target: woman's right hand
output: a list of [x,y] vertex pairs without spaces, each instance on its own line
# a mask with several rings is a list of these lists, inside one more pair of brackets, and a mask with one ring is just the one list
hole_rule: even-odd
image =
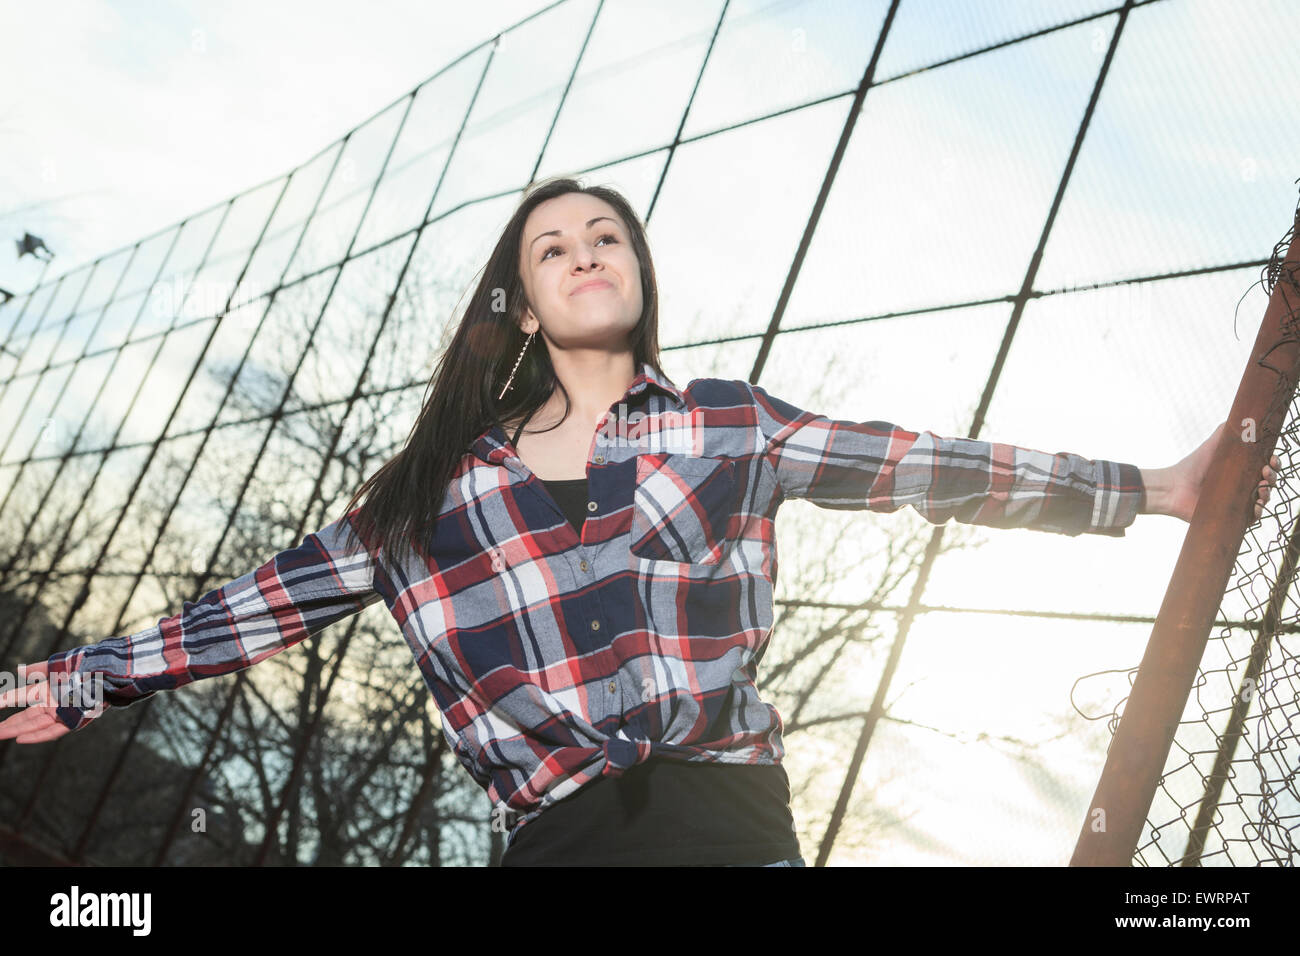
[[27,709],[0,722],[0,739],[14,739],[19,744],[43,742],[56,739],[72,731],[56,717],[57,704],[50,701],[48,678],[48,662],[42,661],[20,668],[19,681],[24,681],[34,674],[38,674],[47,679],[31,683],[25,683],[13,690],[0,695],[0,709],[20,706]]

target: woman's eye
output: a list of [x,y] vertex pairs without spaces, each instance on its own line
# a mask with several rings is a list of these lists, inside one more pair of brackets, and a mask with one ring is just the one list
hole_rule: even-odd
[[[551,252],[558,251],[562,247],[556,246],[551,246],[543,254],[540,261],[544,261],[550,257]],[[605,234],[597,241],[608,239],[615,243],[619,241],[615,235],[611,234]]]

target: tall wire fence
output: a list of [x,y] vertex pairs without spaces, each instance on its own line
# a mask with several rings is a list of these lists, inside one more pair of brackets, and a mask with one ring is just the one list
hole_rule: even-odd
[[[973,393],[959,396],[965,436],[981,437],[1025,314],[1047,299],[1239,272],[1267,261],[1237,252],[1268,227],[1242,231],[1235,245],[1176,249],[1176,264],[1107,266],[1104,255],[1082,271],[1052,269],[1050,239],[1070,210],[1071,184],[1105,93],[1144,74],[1143,43],[1185,44],[1175,18],[1207,10],[1189,0],[1000,5],[798,2],[649,3],[561,0],[471,50],[292,170],[56,278],[41,273],[29,291],[0,306],[0,588],[3,660],[26,661],[145,626],[323,525],[371,471],[402,444],[463,293],[523,190],[556,171],[614,183],[633,198],[656,239],[753,226],[745,256],[708,261],[740,307],[702,321],[686,307],[667,311],[661,338],[670,368],[780,382],[783,358],[800,377],[847,337],[866,338],[891,321],[972,315],[993,332]],[[0,747],[0,854],[40,862],[477,863],[496,861],[503,847],[486,802],[442,744],[437,716],[380,606],[251,671],[144,702],[46,748]],[[821,864],[890,824],[862,806],[863,764],[880,725],[922,726],[893,712],[891,697],[914,623],[934,616],[981,610],[927,603],[926,584],[961,531],[896,517],[881,584],[848,600],[825,577],[787,571],[778,605],[782,644],[764,662],[793,746],[817,753],[818,775],[794,780],[802,837]],[[881,297],[846,315],[800,295],[823,264],[809,252],[841,239],[867,181],[864,150],[942,105],[934,91],[965,69],[988,77],[993,98],[1011,76],[1037,112],[1030,118],[986,104],[993,141],[984,160],[944,152],[926,172],[878,187],[915,189],[914,213],[941,222],[957,204],[979,201],[978,179],[1005,164],[1001,146],[1022,148],[1047,175],[1001,186],[1026,192],[1013,223],[984,214],[983,236],[1017,232],[1015,251],[979,281],[947,285],[923,250],[911,257],[926,301]],[[749,223],[697,222],[691,183],[763,198]],[[1276,5],[1240,4],[1213,15],[1257,36],[1284,19]],[[1085,622],[1151,622],[1149,616],[1004,608],[998,613]],[[1214,684],[1221,697],[1242,656],[1223,639]],[[840,559],[856,545],[848,525],[829,523]],[[1260,746],[1254,755],[1294,767],[1293,747]],[[944,135],[978,138],[983,131],[952,115]],[[1274,845],[1277,825],[1257,816],[1255,846]],[[1260,693],[1282,695],[1287,677],[1273,667]],[[839,259],[840,280],[852,283],[863,259]],[[1204,697],[1206,724],[1229,705]],[[1273,131],[1260,139],[1283,153],[1290,140]],[[1277,788],[1280,771],[1271,771],[1255,790]],[[1269,721],[1294,711],[1279,696]],[[1295,68],[1264,60],[1275,77]]]

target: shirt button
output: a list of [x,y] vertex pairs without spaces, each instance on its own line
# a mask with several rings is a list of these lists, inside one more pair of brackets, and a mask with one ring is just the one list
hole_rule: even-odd
[[616,691],[616,683],[611,680],[608,686],[610,692],[613,693]]
[[580,569],[585,572],[589,570],[589,563],[584,559],[580,561]]
[[591,630],[599,630],[600,626],[600,622],[597,620],[593,620],[591,623]]
[[603,455],[598,454],[594,458],[594,462],[597,464],[603,464],[605,460]]
[[588,501],[587,508],[589,512],[595,512],[598,506],[595,501]]

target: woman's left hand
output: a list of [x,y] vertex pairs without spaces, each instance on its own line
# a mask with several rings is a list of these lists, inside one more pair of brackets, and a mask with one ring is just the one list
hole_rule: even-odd
[[[1203,480],[1220,439],[1228,424],[1224,421],[1203,444],[1177,464],[1166,469],[1141,469],[1147,489],[1146,513],[1168,514],[1190,522],[1198,501]],[[1269,500],[1272,487],[1276,485],[1276,473],[1281,463],[1275,454],[1262,469],[1262,478],[1257,487],[1257,497],[1254,511],[1256,519],[1262,516],[1264,504]]]

